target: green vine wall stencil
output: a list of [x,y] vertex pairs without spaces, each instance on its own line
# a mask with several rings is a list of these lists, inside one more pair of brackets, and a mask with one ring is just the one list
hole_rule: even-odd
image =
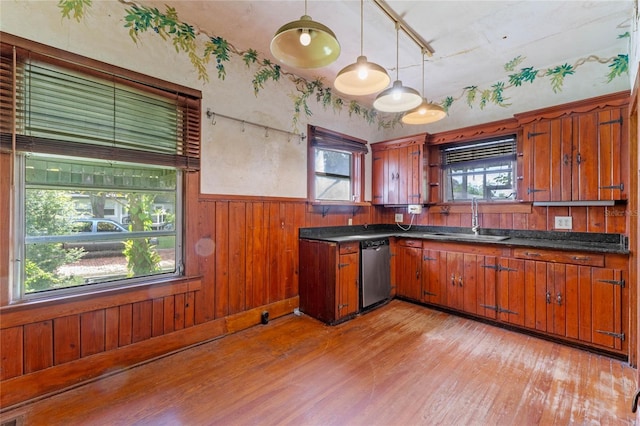
[[[325,109],[330,108],[340,113],[346,106],[350,116],[355,115],[360,117],[370,124],[377,123],[378,128],[391,128],[401,123],[401,114],[395,114],[390,118],[381,116],[373,109],[365,107],[355,101],[348,101],[333,93],[331,87],[327,86],[322,79],[310,81],[281,69],[280,65],[274,63],[268,59],[260,58],[258,52],[252,49],[244,51],[238,49],[226,40],[210,34],[187,23],[181,22],[174,8],[167,5],[164,13],[156,8],[141,6],[126,0],[118,0],[125,8],[124,25],[133,41],[137,44],[142,34],[152,30],[164,40],[171,41],[177,53],[186,53],[198,74],[198,79],[209,82],[207,66],[214,58],[218,79],[224,80],[226,76],[225,64],[229,62],[233,55],[240,57],[248,68],[255,67],[252,83],[256,97],[268,81],[278,82],[284,76],[296,86],[296,93],[291,95],[294,106],[294,111],[292,127],[296,130],[302,114],[308,117],[312,115],[308,99],[313,99]],[[555,94],[561,91],[566,77],[573,75],[579,67],[588,62],[596,62],[608,65],[607,83],[628,72],[628,55],[621,54],[610,58],[601,58],[595,55],[580,59],[573,64],[564,64],[545,69],[536,69],[531,66],[522,68],[517,72],[513,72],[523,63],[525,58],[518,56],[503,66],[508,74],[508,82],[498,82],[487,88],[471,85],[464,87],[458,97],[448,96],[440,103],[447,112],[455,102],[463,99],[470,108],[477,104],[481,110],[491,103],[501,107],[509,107],[508,98],[503,95],[506,90],[522,86],[527,83],[531,84],[538,79],[547,78]],[[73,19],[79,22],[84,17],[86,9],[92,5],[92,0],[59,0],[58,5],[64,18]],[[626,32],[617,38],[630,38],[630,34]]]

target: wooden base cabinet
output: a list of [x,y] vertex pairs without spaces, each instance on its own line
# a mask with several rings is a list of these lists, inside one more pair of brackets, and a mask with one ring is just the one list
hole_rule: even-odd
[[422,262],[422,240],[406,239],[401,239],[397,241],[395,261],[396,263],[396,295],[405,298],[417,301],[423,301],[422,276]]
[[333,324],[349,319],[359,312],[359,271],[360,253],[359,242],[335,243],[301,239],[299,243],[299,258],[300,271],[299,282],[300,310],[306,314],[326,323]]
[[[566,338],[597,347],[623,353],[626,349],[625,339],[628,298],[625,294],[626,274],[623,261],[617,260],[609,261],[605,255],[537,250],[514,249],[514,257],[543,259],[541,260],[524,260],[524,283],[526,296],[525,327],[559,337]],[[612,263],[612,267],[608,267],[607,263]]]

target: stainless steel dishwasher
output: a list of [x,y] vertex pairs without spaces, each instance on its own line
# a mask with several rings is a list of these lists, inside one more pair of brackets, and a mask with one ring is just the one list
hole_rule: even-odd
[[389,239],[366,240],[361,242],[361,271],[360,305],[361,309],[365,309],[386,300],[390,297],[391,286],[390,279],[390,254]]

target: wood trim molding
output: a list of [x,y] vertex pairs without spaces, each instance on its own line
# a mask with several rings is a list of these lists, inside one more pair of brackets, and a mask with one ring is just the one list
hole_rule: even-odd
[[378,151],[388,149],[392,149],[405,146],[416,145],[423,145],[430,135],[426,133],[421,133],[413,135],[395,139],[381,141],[370,144],[372,151]]
[[33,399],[53,395],[75,386],[123,371],[127,369],[202,343],[260,324],[260,316],[263,311],[268,311],[271,320],[291,313],[299,304],[298,295],[285,300],[219,319],[126,346],[115,350],[101,353],[11,379],[2,382],[0,389],[0,405],[3,411],[14,408],[18,404],[25,403]]
[[53,300],[35,301],[0,307],[0,330],[41,321],[45,321],[70,315],[74,315],[119,305],[138,302],[166,296],[200,290],[202,284],[200,278],[195,279],[184,279],[152,284],[146,283],[140,286],[106,290],[99,292],[95,291],[90,293]]
[[515,114],[514,116],[520,125],[527,124],[534,121],[538,121],[544,119],[551,119],[575,113],[585,113],[599,109],[625,106],[629,104],[630,96],[630,91],[623,91],[579,101],[558,105],[552,107],[535,110],[519,114]]
[[305,198],[261,196],[245,195],[221,194],[207,194],[199,193],[199,201],[204,202],[227,202],[225,201],[234,202],[277,202],[296,203],[305,204],[309,201]]
[[512,118],[480,125],[433,134],[428,137],[427,142],[430,145],[437,145],[456,142],[467,141],[472,141],[486,138],[516,133],[520,130],[520,126],[516,119]]

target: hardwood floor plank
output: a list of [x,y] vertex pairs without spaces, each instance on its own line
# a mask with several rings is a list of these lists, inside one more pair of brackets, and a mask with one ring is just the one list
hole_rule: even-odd
[[400,301],[395,301],[350,321],[331,327],[305,316],[288,316],[184,351],[4,413],[0,419],[24,412],[25,424],[177,425],[181,424],[258,425],[288,424],[295,425],[557,425],[574,424],[631,425],[635,422],[628,401],[635,388],[636,371],[623,362]]

